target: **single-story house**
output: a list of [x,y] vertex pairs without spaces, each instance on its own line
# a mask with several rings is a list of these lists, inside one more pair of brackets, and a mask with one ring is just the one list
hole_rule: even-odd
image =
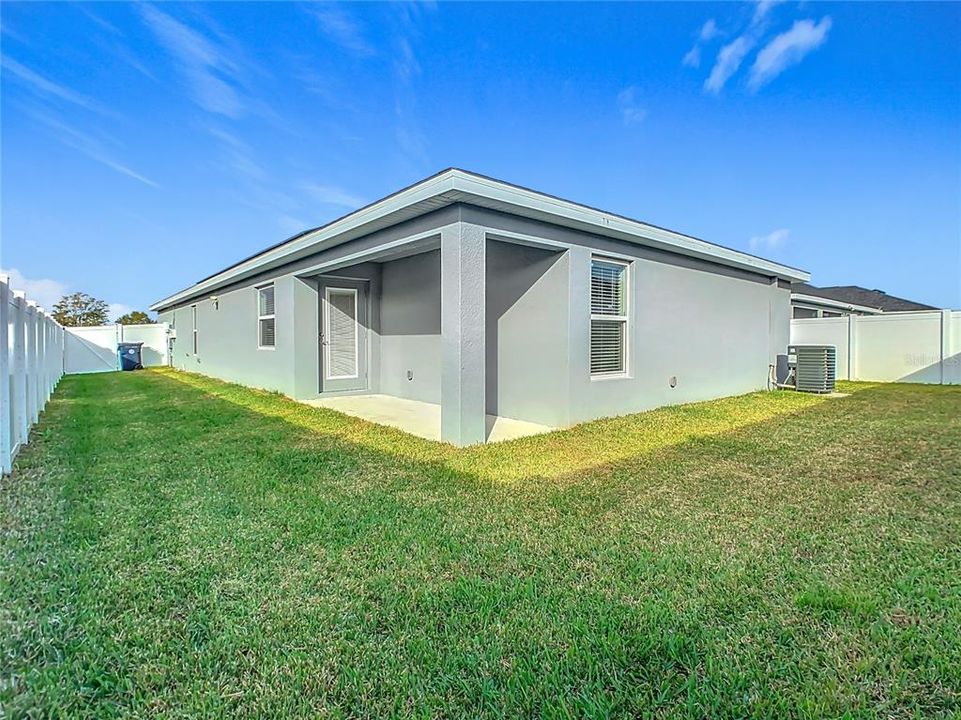
[[819,287],[800,282],[793,285],[791,295],[792,317],[796,319],[823,317],[839,317],[849,315],[875,315],[887,312],[921,311],[939,309],[932,306],[890,295],[878,289],[869,289],[858,286],[837,286]]
[[439,437],[459,446],[486,441],[492,416],[559,428],[597,418],[764,389],[777,355],[785,353],[789,340],[791,283],[810,279],[806,272],[666,229],[458,169],[448,169],[321,227],[300,234],[229,267],[150,306],[173,328],[173,366],[311,401],[342,395],[390,396],[439,406]]

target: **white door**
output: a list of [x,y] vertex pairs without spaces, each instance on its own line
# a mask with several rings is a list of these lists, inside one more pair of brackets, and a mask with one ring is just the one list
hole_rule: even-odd
[[329,284],[322,282],[320,351],[321,359],[321,391],[335,391],[362,390],[367,388],[367,372],[366,283],[332,279]]

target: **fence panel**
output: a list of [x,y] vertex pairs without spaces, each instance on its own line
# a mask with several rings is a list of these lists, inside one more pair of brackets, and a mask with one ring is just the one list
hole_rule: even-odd
[[934,311],[902,312],[865,316],[852,315],[838,318],[797,319],[791,321],[791,344],[834,344],[838,350],[837,372],[839,378],[869,381],[939,384],[961,384],[961,311]]
[[64,360],[66,374],[78,374],[115,371],[119,370],[117,347],[118,342],[143,342],[142,359],[144,367],[167,365],[168,324],[164,323],[139,325],[115,325],[76,327],[65,328],[67,334]]
[[42,309],[24,297],[24,293],[12,291],[6,276],[0,276],[0,473],[5,474],[11,471],[13,461],[20,449],[29,442],[29,428],[36,422],[63,373],[63,328]]

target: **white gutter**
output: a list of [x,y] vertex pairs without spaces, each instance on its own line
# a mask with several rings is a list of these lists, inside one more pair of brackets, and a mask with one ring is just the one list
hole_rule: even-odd
[[796,302],[834,309],[845,310],[852,312],[860,312],[866,314],[883,314],[882,310],[876,308],[843,302],[827,298],[800,293],[795,293],[791,292],[791,299],[792,304]]
[[336,238],[411,206],[456,191],[457,196],[447,203],[468,202],[473,198],[504,205],[507,212],[514,208],[519,214],[532,213],[556,223],[642,245],[669,251],[792,281],[809,281],[810,273],[688,236],[457,169],[450,169],[367,206],[329,224],[255,256],[151,305],[149,309],[155,311],[210,292],[308,248],[315,247],[318,252],[334,245]]

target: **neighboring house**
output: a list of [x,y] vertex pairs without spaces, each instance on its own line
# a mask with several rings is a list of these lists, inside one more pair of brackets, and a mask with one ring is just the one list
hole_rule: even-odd
[[441,438],[459,445],[486,441],[485,413],[559,428],[600,417],[763,389],[777,355],[785,352],[789,340],[791,283],[810,279],[808,273],[698,239],[461,170],[451,168],[319,228],[297,235],[154,304],[151,308],[176,329],[171,362],[177,367],[309,400],[336,394],[382,394],[440,404]]
[[793,319],[823,317],[838,317],[846,315],[869,315],[887,312],[899,312],[938,309],[931,306],[892,296],[877,289],[873,290],[856,286],[815,287],[805,283],[796,283],[792,286],[791,301]]

